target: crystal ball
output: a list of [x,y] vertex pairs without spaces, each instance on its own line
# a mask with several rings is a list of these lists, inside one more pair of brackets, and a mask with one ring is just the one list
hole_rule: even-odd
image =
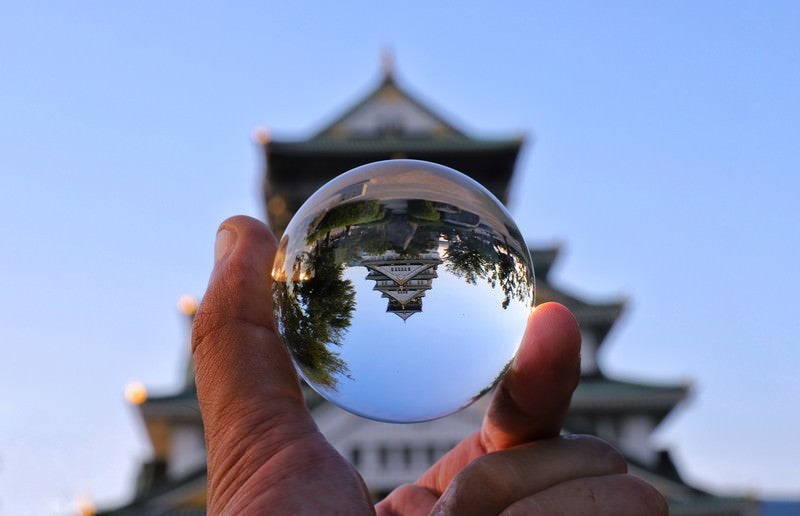
[[444,166],[419,160],[389,160],[364,165],[336,177],[313,194],[294,215],[282,237],[272,270],[274,310],[277,332],[290,352],[301,377],[325,399],[357,415],[385,422],[418,422],[446,416],[467,406],[492,389],[507,370],[518,349],[534,299],[534,276],[528,248],[506,209],[488,190],[466,175]]

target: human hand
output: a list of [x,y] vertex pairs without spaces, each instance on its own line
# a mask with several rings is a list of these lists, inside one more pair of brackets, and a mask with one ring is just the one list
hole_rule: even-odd
[[375,507],[380,516],[419,514],[490,515],[535,514],[633,516],[640,515],[655,516],[669,514],[663,495],[647,483],[626,473],[627,465],[622,455],[607,443],[595,437],[559,434],[580,376],[580,332],[574,317],[561,304],[547,303],[537,307],[530,317],[522,343],[511,368],[496,388],[480,429],[460,443],[437,462],[413,484],[400,486]]
[[[276,241],[262,223],[248,217],[234,217],[221,224],[215,247],[215,265],[207,291],[195,319],[192,344],[199,401],[205,427],[208,459],[208,510],[210,514],[371,514],[373,509],[367,488],[355,469],[323,437],[306,409],[292,361],[274,331],[270,275]],[[579,374],[579,331],[570,313],[558,304],[545,304],[533,312],[518,357],[496,391],[481,429],[448,453],[414,484],[400,487],[375,508],[381,514],[425,514],[435,509],[457,514],[497,514],[507,509],[528,514],[550,514],[557,510],[565,514],[666,514],[664,500],[651,486],[624,474],[625,464],[620,455],[600,440],[586,437],[557,437]]]

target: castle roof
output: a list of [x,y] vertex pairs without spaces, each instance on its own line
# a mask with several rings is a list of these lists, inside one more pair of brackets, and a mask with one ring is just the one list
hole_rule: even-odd
[[469,135],[399,84],[389,71],[375,87],[308,139],[288,140],[265,138],[260,142],[264,148],[267,172],[264,188],[271,226],[279,234],[303,201],[325,182],[342,173],[369,162],[398,158],[408,158],[436,162],[463,172],[479,182],[504,203],[508,197],[508,190],[519,151],[524,141],[523,137],[492,138],[476,137]]

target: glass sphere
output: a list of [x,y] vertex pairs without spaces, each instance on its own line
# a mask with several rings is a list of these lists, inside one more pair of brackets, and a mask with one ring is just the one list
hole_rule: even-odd
[[500,202],[479,183],[452,169],[423,160],[388,160],[361,166],[333,179],[312,195],[292,218],[280,242],[272,274],[276,327],[302,378],[326,399],[359,416],[390,422],[418,422],[445,416],[470,405],[498,382],[516,354],[534,301],[534,279],[529,251],[515,223]]

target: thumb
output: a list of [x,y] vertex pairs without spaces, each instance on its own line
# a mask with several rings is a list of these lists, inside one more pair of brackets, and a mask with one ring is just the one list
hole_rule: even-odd
[[209,473],[218,470],[216,462],[229,462],[245,455],[254,468],[267,460],[289,443],[316,430],[316,426],[306,410],[295,370],[287,351],[277,337],[272,312],[272,282],[270,274],[277,244],[275,238],[262,222],[248,217],[238,216],[227,220],[220,225],[215,246],[215,264],[207,290],[195,319],[192,334],[192,350],[195,363],[197,392],[205,428],[208,451]]

